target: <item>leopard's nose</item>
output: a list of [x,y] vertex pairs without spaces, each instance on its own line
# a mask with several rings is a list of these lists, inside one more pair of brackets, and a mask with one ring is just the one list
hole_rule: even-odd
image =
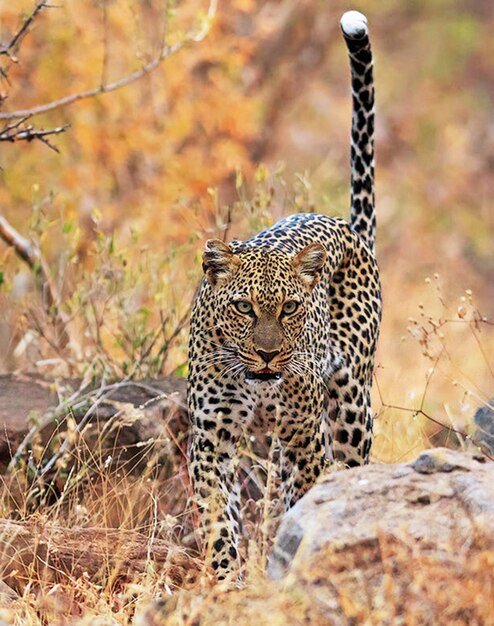
[[280,354],[281,350],[266,352],[262,350],[256,350],[257,353],[265,362],[267,366],[278,354]]

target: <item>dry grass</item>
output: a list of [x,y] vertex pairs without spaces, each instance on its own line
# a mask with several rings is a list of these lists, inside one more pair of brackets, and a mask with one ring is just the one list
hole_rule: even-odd
[[[383,538],[377,548],[352,555],[329,551],[320,555],[309,571],[297,571],[281,583],[267,580],[261,572],[255,572],[248,578],[246,588],[226,594],[217,588],[203,589],[197,588],[179,593],[165,601],[159,602],[137,617],[137,624],[162,624],[168,626],[181,626],[225,624],[280,626],[284,624],[339,625],[361,624],[372,625],[397,624],[418,625],[430,624],[445,625],[492,624],[493,551],[479,549],[470,551],[468,555],[442,554],[416,555],[412,548],[393,538]],[[373,582],[369,583],[372,574]]]
[[475,436],[472,419],[478,407],[488,404],[494,389],[494,364],[492,358],[494,343],[493,322],[483,315],[478,299],[468,288],[455,297],[456,289],[443,287],[441,276],[425,277],[423,286],[414,297],[413,316],[403,321],[402,336],[389,330],[386,309],[376,368],[373,405],[376,412],[374,460],[384,462],[398,462],[410,459],[426,446],[445,445],[456,447],[468,447]]
[[[148,571],[136,574],[123,583],[108,572],[106,580],[86,576],[62,583],[33,578],[18,600],[9,606],[4,603],[0,612],[0,617],[12,624],[58,624],[97,625],[123,624],[181,626],[205,626],[237,624],[241,626],[290,624],[297,625],[404,624],[421,626],[425,624],[450,625],[492,625],[494,552],[486,550],[470,550],[467,555],[443,554],[415,555],[411,548],[392,539],[382,538],[380,549],[361,555],[350,564],[347,553],[323,553],[309,570],[296,572],[283,582],[270,581],[251,561],[244,589],[226,592],[204,578],[184,579],[180,588],[171,583],[170,575],[154,570],[150,560]],[[363,563],[367,572],[372,568],[380,573],[378,582],[371,585],[362,573]]]

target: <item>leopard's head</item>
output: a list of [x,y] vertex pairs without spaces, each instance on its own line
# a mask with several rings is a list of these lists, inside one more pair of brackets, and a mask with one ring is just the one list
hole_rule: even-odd
[[312,243],[295,255],[290,255],[279,250],[234,242],[228,245],[218,240],[210,240],[206,244],[203,260],[203,270],[210,285],[213,302],[215,322],[225,342],[245,371],[247,379],[264,379],[279,378],[292,361],[296,342],[305,326],[310,295],[320,278],[326,258],[326,250],[320,243]]

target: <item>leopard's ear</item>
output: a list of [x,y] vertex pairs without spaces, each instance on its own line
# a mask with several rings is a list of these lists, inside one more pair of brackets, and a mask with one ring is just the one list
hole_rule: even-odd
[[212,239],[206,242],[205,250],[203,254],[202,265],[205,276],[209,283],[214,286],[221,282],[226,280],[233,275],[240,264],[240,260],[233,252],[230,246],[220,240]]
[[326,250],[322,244],[318,243],[311,243],[298,253],[293,260],[293,266],[299,277],[308,289],[312,290],[319,280],[327,255]]

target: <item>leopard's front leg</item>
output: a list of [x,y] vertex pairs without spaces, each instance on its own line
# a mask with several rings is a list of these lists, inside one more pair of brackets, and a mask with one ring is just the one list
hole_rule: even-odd
[[238,576],[240,565],[238,547],[240,532],[240,514],[239,489],[236,480],[235,464],[237,443],[242,431],[241,421],[232,418],[230,408],[224,407],[229,413],[221,412],[221,404],[213,414],[198,410],[192,413],[193,426],[190,453],[190,473],[196,499],[201,512],[201,521],[206,537],[205,545],[208,562],[216,572],[218,580]]
[[312,396],[313,404],[308,411],[302,412],[299,417],[292,412],[281,413],[280,431],[278,437],[281,444],[281,481],[282,495],[286,511],[292,507],[314,484],[321,475],[328,470],[332,459],[331,433],[327,427],[327,421],[321,417],[325,414],[324,398],[321,389]]

